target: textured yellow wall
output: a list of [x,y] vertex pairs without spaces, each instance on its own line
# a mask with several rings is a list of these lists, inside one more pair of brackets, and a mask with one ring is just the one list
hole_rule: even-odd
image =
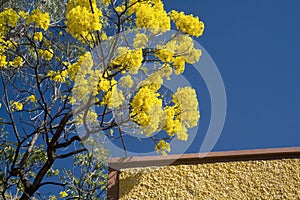
[[300,159],[282,159],[282,160],[230,162],[224,163],[217,163],[193,165],[166,166],[162,167],[138,168],[121,170],[120,179],[120,199],[199,199],[203,200],[207,199],[211,200],[214,199],[218,200],[223,199],[236,199],[240,200],[249,199],[264,199],[269,200],[273,199],[284,200],[300,199]]

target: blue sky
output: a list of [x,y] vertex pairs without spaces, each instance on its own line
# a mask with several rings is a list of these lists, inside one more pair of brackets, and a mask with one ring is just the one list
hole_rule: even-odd
[[[222,76],[226,90],[227,100],[227,113],[225,125],[220,138],[213,150],[251,149],[260,148],[300,146],[300,125],[299,121],[300,105],[300,63],[299,59],[300,47],[300,11],[300,1],[296,0],[251,0],[246,1],[236,0],[190,0],[186,1],[178,0],[169,0],[164,2],[167,10],[176,9],[199,16],[205,23],[206,27],[204,35],[197,40],[208,52],[215,62]],[[205,107],[208,92],[197,91],[203,95],[201,103],[202,113],[197,139],[193,143],[188,152],[197,152],[209,120],[209,108]]]

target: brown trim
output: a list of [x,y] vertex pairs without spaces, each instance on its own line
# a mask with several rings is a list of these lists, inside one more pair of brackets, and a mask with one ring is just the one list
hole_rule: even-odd
[[200,153],[192,154],[160,156],[137,157],[117,158],[113,158],[109,159],[109,167],[116,169],[121,169],[138,167],[157,166],[164,166],[167,162],[169,165],[192,164],[208,163],[219,162],[234,161],[253,160],[268,160],[272,159],[295,158],[300,158],[300,147],[294,147],[290,148],[274,148],[266,149],[244,150],[225,151],[219,152]]
[[115,200],[119,199],[119,171],[109,167],[108,170],[108,185],[107,196],[109,200]]
[[108,164],[109,162],[109,179],[113,177],[111,181],[109,180],[108,188],[108,200],[114,200],[119,198],[119,171],[120,169],[140,167],[157,166],[191,164],[211,163],[218,162],[243,161],[256,160],[268,160],[290,158],[300,158],[300,147],[291,147],[289,148],[272,148],[266,149],[244,150],[225,151],[219,152],[199,153],[191,154],[160,156],[137,157],[117,158],[110,158]]

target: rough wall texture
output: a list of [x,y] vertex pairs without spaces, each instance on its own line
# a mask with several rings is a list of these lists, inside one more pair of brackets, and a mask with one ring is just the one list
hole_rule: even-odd
[[264,199],[268,200],[272,199],[285,200],[300,199],[300,159],[284,159],[280,160],[271,160],[228,162],[193,165],[185,165],[127,169],[122,171],[120,175],[120,199],[204,199],[214,200],[227,199]]

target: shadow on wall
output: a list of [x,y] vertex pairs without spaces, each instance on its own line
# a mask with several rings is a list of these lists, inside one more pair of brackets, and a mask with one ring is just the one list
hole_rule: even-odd
[[[119,187],[124,189],[120,191],[119,197],[121,198],[125,198],[123,197],[126,196],[131,192],[133,188],[140,184],[141,184],[141,173],[137,173],[129,176],[122,177],[122,182],[120,182],[120,186]],[[123,174],[125,173],[121,173],[121,177]]]

